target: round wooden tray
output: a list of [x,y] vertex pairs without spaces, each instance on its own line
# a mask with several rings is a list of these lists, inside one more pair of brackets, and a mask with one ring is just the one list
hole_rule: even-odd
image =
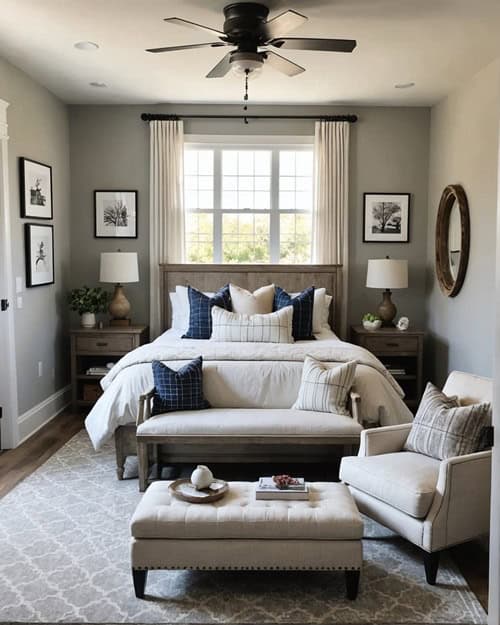
[[179,487],[192,484],[189,478],[181,478],[174,481],[169,485],[169,489],[172,495],[178,499],[191,503],[211,503],[220,500],[229,490],[227,482],[215,478],[212,483],[216,482],[223,485],[216,493],[209,488],[208,488],[197,491],[192,486],[193,494],[182,492]]

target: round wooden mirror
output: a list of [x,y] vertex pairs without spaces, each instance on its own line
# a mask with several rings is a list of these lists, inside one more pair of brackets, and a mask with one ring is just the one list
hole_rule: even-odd
[[436,273],[442,292],[449,297],[453,297],[458,294],[463,284],[467,270],[470,242],[470,224],[468,203],[464,188],[459,185],[447,185],[442,194],[438,211],[436,227]]

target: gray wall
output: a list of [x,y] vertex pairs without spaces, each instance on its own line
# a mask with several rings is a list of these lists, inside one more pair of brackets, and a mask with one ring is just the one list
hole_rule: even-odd
[[[363,313],[375,309],[381,295],[364,287],[367,259],[388,254],[396,258],[407,258],[410,262],[410,289],[394,294],[400,314],[407,314],[417,326],[424,322],[425,257],[427,220],[426,209],[427,193],[429,110],[425,108],[251,107],[251,113],[290,114],[329,114],[351,112],[358,113],[359,122],[352,126],[350,216],[350,263],[351,267],[349,320],[357,323]],[[140,112],[219,113],[241,114],[241,106],[175,106],[74,106],[70,107],[72,215],[72,286],[97,284],[99,252],[118,249],[139,251],[141,283],[127,286],[134,321],[148,323],[148,213],[149,137],[147,124],[140,120]],[[412,196],[411,223],[411,240],[409,244],[362,244],[362,197],[364,191],[379,192],[410,192]],[[139,189],[139,237],[137,241],[95,239],[93,235],[93,190],[109,188]],[[184,131],[191,134],[254,135],[314,135],[314,122],[307,120],[258,120],[246,126],[240,121],[226,120],[187,120]]]
[[[495,271],[498,146],[499,79],[500,60],[485,68],[459,90],[451,94],[431,110],[429,194],[427,315],[430,338],[428,352],[431,377],[441,384],[452,369],[459,369],[481,375],[491,376],[493,364],[495,315]],[[456,298],[447,298],[441,292],[434,273],[434,232],[437,209],[442,191],[446,185],[459,183],[463,186],[468,197],[471,226],[471,244],[468,270],[462,290]]]
[[[15,312],[18,389],[19,410],[21,414],[38,404],[69,382],[66,332],[67,306],[65,300],[68,284],[70,248],[69,126],[67,108],[57,98],[18,69],[0,59],[0,97],[10,103],[8,110],[10,199],[12,230],[13,267],[15,276],[21,276],[25,284],[24,223],[37,220],[21,220],[20,215],[18,160],[21,155],[52,165],[53,171],[54,218],[52,222],[38,222],[54,224],[55,285],[27,289],[22,293],[24,308]],[[43,362],[43,377],[38,377],[38,360]]]

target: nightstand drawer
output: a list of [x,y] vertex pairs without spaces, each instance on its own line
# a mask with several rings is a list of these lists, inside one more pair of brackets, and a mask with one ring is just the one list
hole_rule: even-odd
[[134,346],[134,337],[126,334],[119,334],[111,336],[109,335],[102,337],[96,337],[76,336],[76,349],[80,352],[106,353],[113,352],[127,352],[132,350]]
[[386,352],[396,352],[400,353],[405,352],[416,352],[418,349],[418,337],[409,337],[405,336],[399,337],[370,336],[364,338],[364,346],[369,350],[375,353]]

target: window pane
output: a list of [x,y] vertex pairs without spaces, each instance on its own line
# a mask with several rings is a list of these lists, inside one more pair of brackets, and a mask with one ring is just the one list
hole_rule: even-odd
[[[222,205],[224,209],[242,210],[247,209],[269,209],[271,201],[270,197],[271,177],[271,150],[222,150],[222,156],[223,192]],[[238,191],[237,196],[231,195],[226,195],[225,191]],[[267,199],[260,193],[257,197],[256,192],[265,192]]]
[[222,231],[223,262],[236,263],[269,262],[270,256],[269,252],[270,224],[270,218],[268,214],[263,215],[255,214],[240,214],[223,214]]
[[214,151],[209,149],[197,150],[186,149],[184,153],[184,198],[185,208],[187,211],[199,209],[213,209],[213,171]]
[[188,213],[186,215],[186,257],[188,262],[205,263],[209,263],[213,262],[213,218],[212,214],[198,213]]
[[312,223],[311,215],[307,214],[282,214],[280,217],[280,262],[293,264],[294,263],[309,263],[311,260]]
[[279,203],[279,210],[293,210],[312,211],[313,197],[313,155],[312,150],[280,150]]

